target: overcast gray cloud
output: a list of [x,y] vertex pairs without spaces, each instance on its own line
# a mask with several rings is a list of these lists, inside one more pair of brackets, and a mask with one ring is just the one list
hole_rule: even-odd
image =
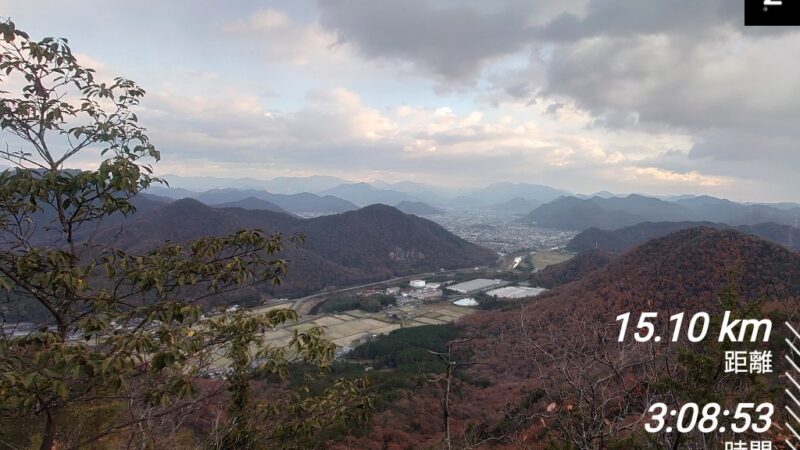
[[[629,124],[631,114],[640,122],[655,122],[695,129],[730,126],[741,127],[757,121],[773,124],[799,112],[800,102],[785,101],[800,88],[800,78],[794,76],[800,66],[798,35],[784,29],[778,33],[764,36],[744,33],[742,5],[726,0],[658,0],[638,3],[625,0],[592,0],[588,2],[549,2],[509,1],[493,2],[490,11],[479,5],[487,3],[416,0],[405,2],[362,0],[333,0],[320,2],[322,27],[336,34],[341,42],[351,43],[369,58],[395,59],[416,64],[423,69],[455,84],[475,76],[491,59],[523,51],[532,54],[528,67],[490,73],[487,80],[498,89],[493,98],[495,104],[506,96],[530,102],[534,95],[566,95],[603,120],[599,124]],[[543,57],[541,48],[552,45]]]
[[684,37],[665,34],[619,37],[597,37],[558,47],[548,67],[546,95],[567,95],[598,116],[611,112],[637,113],[641,122],[659,122],[691,129],[702,129],[710,127],[775,127],[778,123],[793,124],[800,110],[800,103],[788,100],[800,89],[800,79],[794,75],[800,67],[800,50],[797,33],[766,38],[749,38],[721,28],[718,33],[701,42],[688,42]]
[[386,0],[328,0],[319,2],[322,26],[338,35],[339,41],[354,45],[367,57],[409,61],[425,72],[453,81],[461,82],[473,79],[488,60],[520,51],[530,44],[537,26],[546,19],[562,12],[564,7],[581,2],[542,2],[501,0],[496,2],[407,0],[401,2]]
[[737,25],[743,23],[743,10],[739,4],[734,5],[728,0],[657,0],[641,1],[619,0],[591,0],[581,12],[565,12],[540,29],[538,34],[541,38],[563,41],[570,41],[602,35],[611,36],[649,35],[665,33],[680,35],[684,37],[699,36],[721,25]]
[[798,165],[786,162],[797,161],[800,136],[796,124],[800,114],[800,102],[795,100],[800,89],[800,79],[794,75],[800,70],[800,39],[795,32],[752,35],[732,25],[732,15],[708,15],[702,38],[682,27],[670,28],[664,22],[661,32],[650,34],[634,28],[628,36],[619,32],[587,34],[589,29],[578,27],[584,35],[556,46],[547,69],[547,83],[541,94],[568,97],[597,118],[597,124],[614,128],[663,126],[687,130],[693,134],[697,143],[686,153],[667,153],[666,157],[637,163],[675,171],[697,170],[704,174],[734,177],[747,186],[750,194],[757,188],[762,196],[775,191],[789,192],[800,188]]

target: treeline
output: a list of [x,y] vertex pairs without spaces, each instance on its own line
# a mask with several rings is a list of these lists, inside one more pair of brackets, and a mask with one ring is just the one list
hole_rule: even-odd
[[366,297],[349,296],[334,297],[319,304],[312,309],[312,314],[317,314],[334,313],[355,310],[357,309],[369,312],[378,312],[383,308],[390,305],[396,305],[396,297],[389,295],[380,294]]

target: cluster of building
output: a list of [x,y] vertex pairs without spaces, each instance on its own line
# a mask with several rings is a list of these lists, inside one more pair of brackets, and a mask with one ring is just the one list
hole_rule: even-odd
[[444,215],[432,217],[438,223],[451,232],[462,238],[502,253],[512,253],[528,249],[541,250],[564,245],[578,233],[574,232],[540,228],[518,222],[518,216],[501,214],[497,211],[476,210],[474,211],[451,211]]
[[498,279],[478,278],[454,284],[450,282],[427,282],[422,279],[411,279],[407,286],[395,286],[386,288],[383,294],[395,296],[399,305],[421,301],[428,301],[439,300],[445,297],[459,297],[453,303],[462,306],[476,306],[477,303],[471,296],[481,292],[500,299],[515,299],[536,296],[547,290],[543,288],[524,286],[510,286],[510,282]]
[[398,305],[412,301],[428,301],[441,299],[443,295],[442,284],[437,282],[429,283],[421,279],[414,279],[409,282],[408,288],[394,287],[387,288],[384,292],[388,295],[393,295],[398,299]]
[[489,296],[502,299],[516,299],[536,296],[546,291],[546,288],[537,287],[509,285],[510,282],[498,279],[485,279],[479,278],[448,286],[447,290],[453,293],[468,295],[482,292]]

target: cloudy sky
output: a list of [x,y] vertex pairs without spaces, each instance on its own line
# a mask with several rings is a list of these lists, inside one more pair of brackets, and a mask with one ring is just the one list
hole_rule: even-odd
[[354,180],[417,181],[446,186],[476,186],[498,181],[541,183],[577,192],[709,193],[737,200],[800,200],[800,74],[800,28],[743,28],[742,1],[725,0],[541,0],[380,0],[204,1],[0,0],[0,13],[36,37],[65,36],[82,61],[108,77],[119,75],[136,80],[148,91],[140,115],[164,157],[157,170],[162,174],[266,177],[323,174]]

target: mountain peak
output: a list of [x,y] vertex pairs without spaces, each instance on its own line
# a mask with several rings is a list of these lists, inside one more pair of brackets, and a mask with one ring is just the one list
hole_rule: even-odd
[[384,220],[395,221],[404,221],[412,217],[408,214],[407,214],[395,207],[382,203],[374,203],[356,210],[347,212],[345,214],[355,218],[369,218],[369,220],[376,220],[380,221]]
[[205,212],[211,210],[212,208],[198,200],[193,198],[181,198],[165,205],[165,210],[178,210],[186,212]]
[[664,307],[695,308],[699,305],[698,301],[711,301],[719,291],[727,285],[732,274],[737,281],[740,292],[745,298],[754,299],[769,292],[778,296],[799,293],[800,287],[796,280],[800,279],[800,254],[755,236],[731,229],[719,229],[706,226],[700,226],[677,231],[649,241],[623,254],[593,276],[579,282],[584,292],[598,292],[599,284],[610,286],[628,293],[620,292],[617,298],[637,298],[641,301],[660,301]]

